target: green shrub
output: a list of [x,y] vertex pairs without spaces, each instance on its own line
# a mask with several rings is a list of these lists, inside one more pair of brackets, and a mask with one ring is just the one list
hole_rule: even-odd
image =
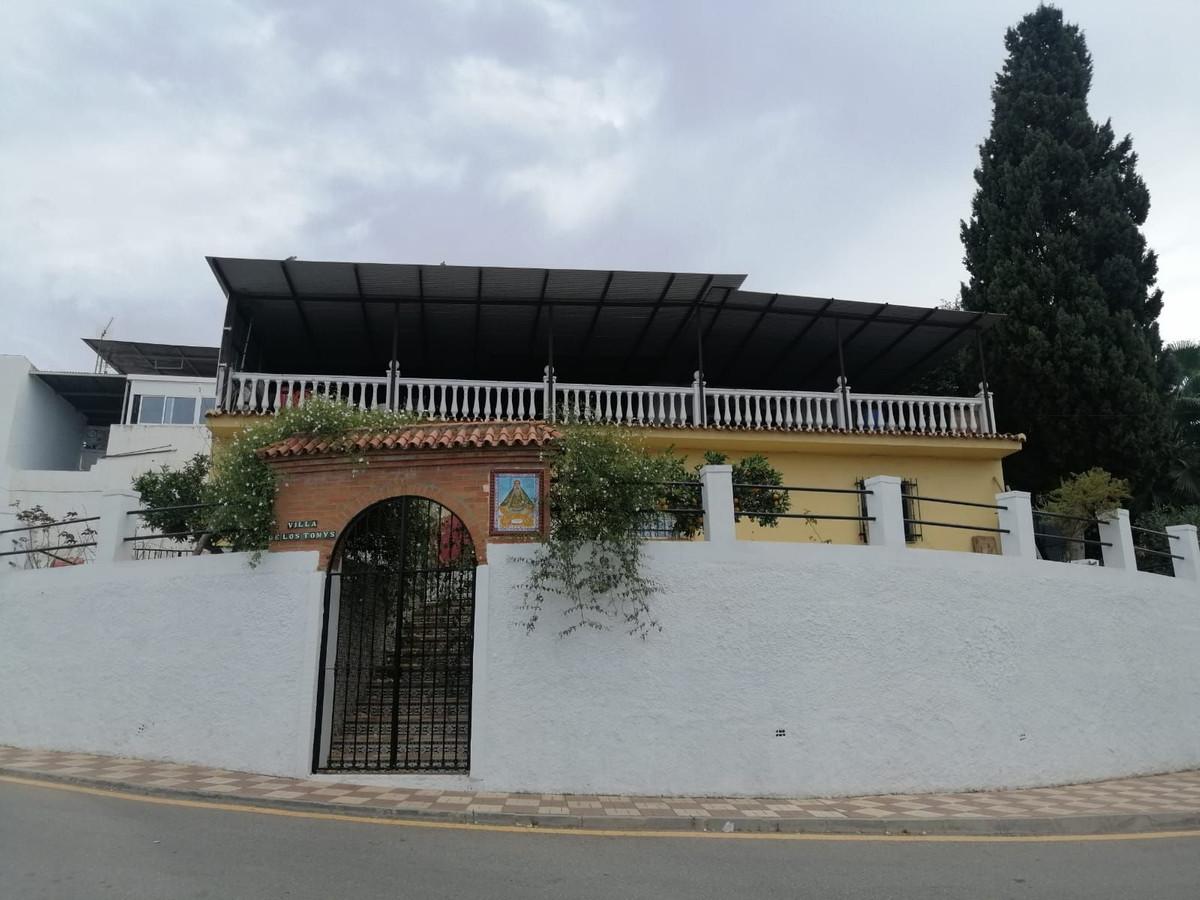
[[[349,452],[349,437],[364,430],[389,430],[418,421],[412,413],[379,409],[364,410],[344,402],[315,397],[307,400],[303,406],[283,409],[273,416],[254,422],[235,434],[214,452],[211,472],[204,491],[205,501],[211,504],[206,521],[212,532],[232,550],[258,552],[266,549],[274,529],[275,480],[269,465],[257,456],[256,450],[295,434],[333,439],[333,451]],[[365,457],[359,457],[361,464],[366,465]]]

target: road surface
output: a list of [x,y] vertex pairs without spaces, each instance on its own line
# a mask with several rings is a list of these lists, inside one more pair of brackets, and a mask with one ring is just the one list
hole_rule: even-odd
[[1200,894],[1200,836],[1110,841],[965,842],[877,841],[704,837],[609,836],[403,826],[192,807],[0,780],[0,897],[67,900],[166,898],[487,898],[531,900],[577,898],[689,898],[852,898],[1088,898],[1196,899]]

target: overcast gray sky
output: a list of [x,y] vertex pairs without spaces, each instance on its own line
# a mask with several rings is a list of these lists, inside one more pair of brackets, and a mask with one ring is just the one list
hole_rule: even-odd
[[[0,7],[0,115],[0,352],[25,354],[41,368],[90,368],[92,360],[78,338],[97,335],[111,316],[113,338],[217,344],[224,300],[203,259],[205,254],[380,261],[746,272],[750,289],[927,305],[953,297],[963,276],[957,223],[968,213],[978,146],[989,128],[991,83],[1004,58],[1003,31],[1036,5],[1033,0],[882,2],[566,2],[562,0],[478,0],[278,3],[6,0]],[[1068,18],[1084,26],[1095,61],[1091,113],[1132,135],[1153,200],[1146,234],[1159,255],[1166,338],[1200,338],[1200,70],[1195,55],[1200,3],[1079,0],[1062,5]]]

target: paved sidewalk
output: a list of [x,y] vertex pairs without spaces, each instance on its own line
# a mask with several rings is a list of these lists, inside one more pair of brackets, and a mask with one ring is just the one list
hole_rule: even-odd
[[195,766],[65,752],[39,751],[0,746],[0,774],[38,777],[144,793],[183,795],[223,801],[407,818],[430,818],[448,821],[584,828],[634,828],[676,830],[985,834],[1086,834],[1174,829],[1200,829],[1200,770],[1059,787],[992,792],[873,796],[825,799],[594,796],[553,794],[525,794],[367,786],[316,779],[288,779]]

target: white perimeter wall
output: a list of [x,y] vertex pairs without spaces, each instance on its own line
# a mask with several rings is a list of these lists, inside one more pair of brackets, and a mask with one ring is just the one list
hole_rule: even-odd
[[652,603],[663,629],[643,641],[618,633],[587,632],[557,638],[559,616],[548,608],[531,636],[518,625],[525,567],[512,561],[528,549],[490,545],[486,608],[479,611],[472,776],[491,789],[648,794],[749,794],[824,795],[973,789],[1060,783],[1200,766],[1200,586],[1159,576],[943,551],[895,551],[849,546],[742,543],[718,551],[701,543],[658,543],[649,545],[650,571],[665,589]]
[[[825,795],[1004,787],[1068,782],[1200,766],[1200,586],[1163,577],[960,553],[803,544],[654,543],[648,549],[650,571],[665,589],[653,602],[663,629],[642,641],[618,632],[582,632],[560,640],[554,608],[548,608],[532,636],[520,625],[525,546],[490,545],[478,588],[471,785],[480,789],[653,794]],[[323,582],[314,553],[272,553],[254,569],[241,554],[0,573],[0,743],[175,760],[283,775],[307,774],[312,746]],[[457,787],[462,779],[424,775],[390,779],[425,786],[438,777]]]
[[301,775],[309,770],[323,581],[314,552],[267,555],[259,567],[250,569],[244,554],[92,565],[0,574],[0,744],[92,752],[206,764],[238,770],[285,775]]

